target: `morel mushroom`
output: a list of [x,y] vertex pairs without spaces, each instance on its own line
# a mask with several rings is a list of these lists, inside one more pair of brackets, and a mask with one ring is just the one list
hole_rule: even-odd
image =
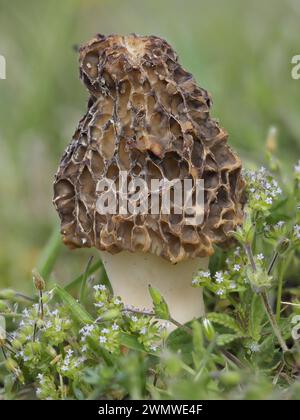
[[[244,187],[240,160],[227,145],[227,134],[210,115],[211,98],[205,89],[198,87],[191,74],[182,68],[174,51],[165,40],[152,36],[107,36],[99,35],[80,48],[80,77],[90,93],[87,113],[81,120],[73,138],[62,158],[54,183],[54,203],[61,220],[61,229],[63,240],[70,248],[95,247],[101,251],[101,256],[116,295],[120,295],[127,304],[140,307],[150,307],[151,303],[147,288],[149,284],[157,287],[165,297],[173,317],[183,323],[204,313],[202,291],[191,287],[192,274],[199,268],[207,268],[208,257],[213,254],[213,244],[225,246],[231,242],[230,233],[242,222]],[[183,213],[176,211],[173,193],[170,213],[151,212],[151,204],[147,204],[148,211],[131,213],[120,210],[121,193],[115,189],[109,190],[116,195],[115,211],[104,213],[99,203],[109,191],[98,187],[102,180],[109,180],[120,188],[120,173],[125,174],[128,184],[138,178],[143,180],[149,188],[152,180],[204,180],[203,193],[203,220],[197,224],[188,223]],[[161,199],[163,187],[156,191]],[[195,190],[190,194],[194,198]]]

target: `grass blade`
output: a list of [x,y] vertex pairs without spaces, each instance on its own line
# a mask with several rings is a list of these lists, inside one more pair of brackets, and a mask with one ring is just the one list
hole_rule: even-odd
[[73,290],[72,289],[82,283],[84,275],[85,275],[88,277],[95,273],[97,271],[102,267],[102,263],[101,260],[99,260],[88,269],[87,272],[79,276],[63,287],[67,291]]
[[50,237],[48,242],[44,248],[40,256],[37,266],[38,270],[40,274],[45,280],[48,278],[52,271],[62,246],[60,231],[55,229]]
[[79,299],[82,304],[84,302],[86,287],[87,280],[89,276],[88,277],[88,272],[90,268],[93,258],[93,256],[92,255],[89,259],[84,272],[82,276],[82,280],[81,284],[80,293]]
[[56,284],[54,288],[55,293],[59,298],[67,307],[75,320],[80,323],[90,323],[94,322],[94,320],[88,312],[84,309],[82,305],[73,298],[65,289],[60,286]]

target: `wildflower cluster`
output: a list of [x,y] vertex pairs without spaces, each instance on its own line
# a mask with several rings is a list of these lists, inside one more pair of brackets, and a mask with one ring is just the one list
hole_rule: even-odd
[[282,194],[282,190],[279,186],[277,181],[270,175],[264,167],[262,167],[257,171],[245,171],[245,178],[247,183],[248,199],[248,207],[253,210],[264,211],[268,211],[271,207],[276,199]]
[[[99,326],[89,326],[86,328],[93,328],[92,335],[98,335],[100,344],[107,350],[111,352],[120,350],[119,341],[119,337],[121,333],[133,334],[141,345],[148,351],[158,348],[161,341],[161,335],[163,330],[157,321],[151,316],[152,312],[146,309],[135,308],[128,306],[125,307],[122,301],[119,297],[112,296],[105,285],[94,285],[94,291],[95,305],[97,313],[97,320]],[[82,339],[85,342],[87,333],[84,331]]]
[[217,296],[222,299],[227,298],[230,293],[242,292],[246,289],[247,278],[245,273],[246,259],[245,255],[240,246],[228,253],[225,263],[225,270],[216,271],[213,275],[209,270],[205,271],[201,270],[197,272],[192,281],[192,285],[195,287],[199,286],[207,288]]
[[85,370],[95,366],[111,357],[121,357],[122,353],[124,338],[132,345],[141,345],[144,350],[151,353],[157,352],[162,345],[164,333],[164,326],[155,319],[152,312],[135,308],[124,307],[120,298],[113,296],[104,284],[94,285],[91,296],[94,301],[95,313],[93,317],[87,317],[86,322],[78,324],[78,316],[75,320],[73,316],[85,310],[69,295],[70,307],[59,304],[55,298],[55,291],[45,292],[42,296],[43,311],[41,311],[41,302],[25,308],[21,314],[21,319],[16,329],[9,336],[7,343],[7,348],[10,354],[6,362],[7,369],[11,372],[15,381],[23,383],[25,381],[23,372],[30,372],[29,377],[36,387],[36,396],[40,399],[57,399],[66,398],[72,394],[71,386],[88,387],[85,382]]

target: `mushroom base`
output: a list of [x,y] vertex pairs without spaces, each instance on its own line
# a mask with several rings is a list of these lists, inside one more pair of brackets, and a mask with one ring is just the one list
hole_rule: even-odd
[[150,285],[158,289],[168,304],[172,318],[183,324],[195,318],[199,318],[205,314],[202,288],[193,288],[191,284],[193,275],[197,270],[202,269],[206,270],[208,266],[208,258],[199,258],[184,261],[174,265],[158,256],[152,254],[138,253],[130,253],[125,251],[112,255],[107,252],[101,251],[100,255],[108,276],[112,285],[115,296],[120,296],[125,304],[133,306],[140,309],[152,309],[152,301],[147,287]]

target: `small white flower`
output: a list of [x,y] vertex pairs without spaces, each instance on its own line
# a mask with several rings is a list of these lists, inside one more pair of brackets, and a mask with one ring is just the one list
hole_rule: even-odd
[[74,366],[75,368],[79,367],[79,366],[81,363],[79,359],[78,359],[74,361]]
[[40,373],[37,375],[37,377],[38,379],[41,384],[44,382],[44,375]]
[[22,312],[22,313],[24,316],[25,317],[29,317],[29,312],[27,308],[25,308]]
[[59,314],[59,311],[56,309],[52,311],[51,314],[51,315],[56,316]]
[[250,344],[249,348],[251,352],[255,353],[260,351],[260,345],[257,344],[259,343],[254,342]]
[[97,302],[99,303],[94,303],[94,306],[100,308],[104,306],[104,303],[102,302]]
[[300,173],[300,159],[297,164],[298,165],[295,165],[294,169],[297,174]]
[[118,298],[117,297],[114,301],[114,303],[117,305],[119,305],[123,302]]
[[231,290],[232,289],[234,289],[238,286],[237,285],[235,282],[231,282],[229,286]]
[[95,291],[104,291],[106,290],[106,286],[102,284],[100,285],[94,285],[93,287]]
[[37,389],[36,387],[36,395],[38,396],[42,393],[42,389],[38,387]]
[[257,254],[256,258],[258,258],[256,259],[260,261],[264,260],[264,256],[261,252],[260,254]]
[[87,345],[83,345],[81,349],[82,353],[86,352],[87,350]]
[[67,367],[69,366],[63,365],[61,368],[62,371],[64,372],[68,371],[69,368]]
[[102,343],[106,343],[107,342],[107,338],[104,336],[100,336],[99,338],[99,342]]
[[293,228],[295,237],[298,239],[300,239],[300,225],[296,224]]
[[112,326],[112,330],[115,331],[116,331],[120,328],[119,327],[115,322]]
[[147,329],[148,328],[144,327],[140,330],[140,334],[145,335],[147,333]]
[[236,247],[235,252],[234,250],[234,255],[237,256],[241,255],[240,254],[241,248],[240,247]]
[[239,264],[234,264],[233,271],[239,272],[241,268]]
[[72,349],[69,349],[67,352],[67,357],[71,357],[74,352]]
[[192,280],[192,285],[198,285],[199,283],[198,278],[197,280],[196,278]]
[[84,336],[82,337],[85,337],[90,336],[92,331],[94,330],[95,326],[91,324],[87,324],[89,325],[86,325],[78,332]]
[[206,278],[210,278],[210,274],[211,275],[209,271],[201,271],[199,274],[200,276]]
[[168,329],[170,327],[171,323],[169,321],[165,321],[163,322],[159,325],[159,329],[160,331],[166,329]]
[[69,366],[70,362],[70,359],[67,355],[64,361],[64,365],[66,366]]
[[131,318],[131,319],[133,322],[137,322],[138,320],[138,319],[134,314]]
[[222,272],[218,271],[220,272],[216,272],[215,277],[217,283],[222,283],[224,280]]
[[104,328],[100,331],[104,334],[108,334],[109,333],[109,329],[108,328]]
[[150,347],[150,350],[154,352],[156,352],[158,347],[155,345],[153,343]]
[[279,228],[279,229],[283,227],[285,224],[285,222],[283,221],[278,221],[275,226],[277,227],[275,228]]
[[61,325],[57,325],[55,329],[57,332],[60,332],[62,329]]
[[273,203],[273,199],[271,197],[267,197],[265,200],[266,203],[270,205]]
[[216,292],[216,294],[220,296],[224,295],[224,290],[222,289],[218,289]]

